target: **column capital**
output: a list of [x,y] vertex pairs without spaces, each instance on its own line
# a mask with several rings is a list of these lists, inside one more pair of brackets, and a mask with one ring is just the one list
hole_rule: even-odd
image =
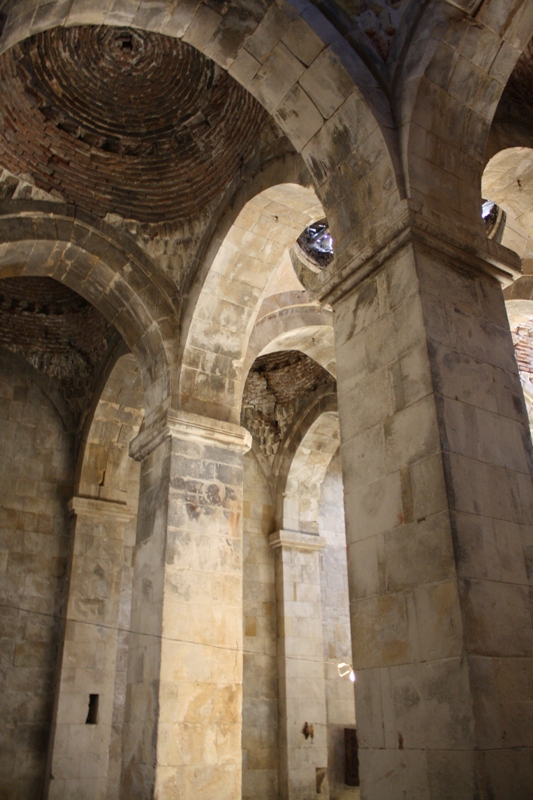
[[280,548],[304,551],[320,551],[325,547],[326,543],[325,538],[317,534],[295,531],[279,530],[269,535],[269,545],[274,549]]
[[333,304],[338,301],[384,265],[405,247],[419,245],[438,253],[441,260],[448,260],[451,265],[457,265],[476,273],[488,275],[507,285],[522,275],[521,260],[516,253],[499,243],[484,236],[482,229],[474,231],[469,227],[446,227],[445,221],[429,218],[408,206],[405,213],[377,235],[372,246],[367,245],[362,248],[348,246],[334,262],[331,272],[325,272],[318,293],[322,302]]
[[184,441],[191,441],[203,444],[210,443],[246,452],[251,448],[252,441],[251,434],[242,426],[228,422],[206,417],[182,410],[168,409],[153,421],[130,442],[130,455],[136,460],[141,461],[168,438],[174,438]]
[[136,510],[123,503],[99,498],[94,498],[82,496],[74,496],[67,502],[68,510],[78,516],[91,516],[100,519],[104,516],[113,516],[119,518],[124,521],[128,521],[132,519],[136,516]]

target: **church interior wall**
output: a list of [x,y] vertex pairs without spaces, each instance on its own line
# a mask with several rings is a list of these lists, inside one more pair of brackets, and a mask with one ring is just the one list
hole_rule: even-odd
[[3,797],[35,797],[41,793],[46,771],[49,734],[52,723],[57,676],[57,667],[62,635],[61,615],[66,601],[70,528],[65,502],[72,490],[73,468],[73,443],[54,404],[40,387],[30,368],[15,358],[3,356],[0,361],[0,393],[2,398],[0,428],[2,448],[0,495],[1,535],[2,540],[0,590],[2,609],[0,714],[3,721],[0,769]]
[[[133,355],[123,355],[115,362],[87,424],[78,455],[77,486],[70,504],[71,518],[71,548],[68,603],[65,614],[65,629],[60,662],[54,731],[49,743],[50,780],[48,790],[49,798],[96,793],[102,797],[115,797],[119,791],[122,763],[122,741],[127,683],[127,669],[137,505],[139,488],[139,464],[129,457],[128,443],[138,431],[143,417],[143,394],[138,366]],[[90,720],[90,696],[98,699]]]
[[[0,800],[306,800],[319,794],[327,800],[443,800],[529,800],[533,778],[532,487],[533,353],[533,126],[533,5],[527,0],[401,0],[366,3],[177,0],[0,0],[0,719]],[[346,729],[357,728],[362,788],[345,785]],[[324,251],[308,245],[317,224],[329,244]]]
[[354,685],[346,674],[339,680],[338,663],[351,664],[352,656],[349,609],[345,522],[344,518],[342,469],[339,449],[329,465],[320,490],[319,523],[319,534],[325,538],[326,544],[321,554],[321,584],[326,702],[328,730],[328,774],[331,800],[347,800],[356,797],[357,788],[346,786],[345,729],[356,727],[356,717]]

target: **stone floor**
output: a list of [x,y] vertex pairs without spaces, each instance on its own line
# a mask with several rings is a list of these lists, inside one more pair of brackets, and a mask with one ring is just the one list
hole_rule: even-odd
[[345,787],[347,788],[336,795],[336,800],[360,800],[360,787],[349,787],[351,788]]

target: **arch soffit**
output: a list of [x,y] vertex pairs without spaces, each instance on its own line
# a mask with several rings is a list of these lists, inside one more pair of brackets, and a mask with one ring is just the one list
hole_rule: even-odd
[[242,374],[247,375],[256,358],[262,355],[281,350],[299,350],[315,360],[334,377],[336,377],[333,325],[333,316],[331,311],[314,304],[310,305],[298,305],[282,308],[263,317],[256,323],[249,341]]
[[284,471],[278,477],[276,496],[276,508],[280,528],[314,533],[318,533],[318,509],[320,497],[320,489],[330,463],[340,444],[340,433],[338,415],[334,401],[330,400],[326,407],[318,412],[315,404],[315,416],[312,422],[308,419],[309,423],[304,430],[300,429],[301,440],[294,448],[291,459],[286,462]]
[[179,385],[180,405],[186,410],[195,411],[235,422],[239,421],[244,372],[243,367],[249,340],[269,279],[286,252],[307,224],[323,215],[323,210],[313,191],[294,184],[281,184],[265,190],[250,200],[241,211],[217,251],[196,302],[183,346]]
[[196,268],[191,271],[192,279],[191,284],[185,288],[187,296],[182,310],[181,329],[181,341],[185,344],[198,300],[217,254],[221,246],[246,205],[265,190],[285,183],[294,184],[311,191],[311,178],[299,153],[289,153],[270,162],[248,181],[242,181],[238,191],[230,197],[228,205],[222,208],[220,215],[215,217],[205,237],[196,259]]
[[92,395],[91,404],[86,410],[78,429],[78,438],[76,452],[76,462],[75,487],[79,485],[81,471],[84,464],[84,456],[83,452],[88,439],[98,405],[119,359],[128,354],[131,355],[129,349],[124,341],[121,337],[117,337],[115,345],[107,357],[105,362],[97,374]]
[[525,147],[514,147],[502,150],[495,154],[487,164],[483,173],[482,184],[483,196],[493,201],[503,208],[507,213],[511,213],[518,223],[527,230],[529,235],[533,235],[533,213],[532,209],[533,189],[533,149]]
[[[77,492],[82,495],[131,504],[135,504],[140,465],[129,456],[129,442],[137,434],[144,417],[144,398],[140,373],[134,354],[122,354],[117,359],[108,376],[84,433],[78,458],[77,481]],[[135,496],[131,496],[133,487]]]
[[[439,3],[429,3],[412,41],[402,77],[398,82],[396,103],[399,108],[402,156],[408,183],[408,194],[420,205],[424,204],[435,221],[446,227],[445,218],[453,215],[465,233],[476,234],[482,246],[486,241],[480,215],[480,185],[484,153],[491,122],[501,94],[519,56],[533,34],[533,5],[526,0],[483,0],[475,3],[446,1]],[[416,61],[419,65],[416,70],[411,69]]]
[[[390,103],[382,86],[344,37],[315,7],[286,2],[282,8],[273,3],[262,16],[252,13],[243,0],[221,15],[207,3],[162,7],[147,0],[116,8],[113,0],[101,0],[95,8],[94,0],[83,0],[67,5],[61,0],[26,0],[26,13],[15,12],[14,6],[5,12],[6,17],[0,48],[1,53],[31,35],[58,26],[92,25],[129,26],[183,39],[225,69],[266,108],[304,159],[309,168],[318,191],[323,198],[339,253],[357,221],[368,214],[368,204],[359,198],[372,186],[372,196],[384,194],[392,208],[402,193],[401,167]],[[356,179],[362,190],[355,194],[351,189]]]
[[274,459],[270,473],[276,507],[276,515],[279,527],[283,527],[284,507],[284,497],[292,465],[298,453],[303,457],[304,450],[299,449],[309,432],[315,429],[321,417],[325,414],[330,421],[335,417],[336,421],[330,432],[334,430],[336,424],[337,432],[332,434],[336,438],[336,447],[326,447],[328,458],[324,470],[324,476],[330,461],[338,448],[340,442],[338,430],[338,410],[336,384],[334,380],[319,388],[310,398],[304,410],[296,417],[282,441]]
[[136,353],[142,370],[148,406],[155,408],[171,396],[169,347],[176,337],[176,319],[171,303],[146,269],[131,253],[126,253],[98,231],[72,218],[28,213],[21,217],[14,214],[0,215],[0,278],[36,275],[51,277],[68,286],[97,308],[117,329],[130,349]]

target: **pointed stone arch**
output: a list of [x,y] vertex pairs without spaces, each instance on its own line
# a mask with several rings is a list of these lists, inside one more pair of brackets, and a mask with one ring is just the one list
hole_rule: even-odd
[[97,229],[53,209],[44,215],[41,210],[16,218],[9,213],[0,216],[0,277],[35,276],[51,277],[77,292],[98,309],[116,328],[129,348],[136,354],[141,367],[148,408],[155,408],[171,402],[170,344],[176,336],[177,325],[172,305],[161,283],[134,254],[125,252]]
[[106,380],[84,433],[78,458],[78,475],[75,487],[76,494],[129,504],[136,510],[140,466],[129,455],[129,443],[137,434],[144,418],[144,396],[140,371],[134,355],[126,352],[117,358]]
[[[223,68],[264,106],[302,156],[310,171],[336,237],[338,253],[352,245],[351,232],[356,223],[375,212],[376,203],[385,203],[390,214],[404,194],[402,172],[391,105],[382,84],[336,28],[326,18],[318,8],[286,3],[282,8],[273,3],[265,12],[248,9],[246,2],[238,2],[221,14],[207,2],[189,6],[179,4],[155,5],[148,0],[117,8],[111,0],[103,0],[96,5],[90,0],[77,0],[71,5],[58,0],[28,0],[22,14],[12,7],[6,11],[0,49],[1,53],[31,35],[59,26],[103,25],[135,28],[183,39]],[[359,193],[351,191],[355,182],[359,183]]]
[[[492,119],[504,88],[517,60],[533,34],[533,7],[525,0],[483,0],[477,3],[457,2],[429,4],[411,47],[409,63],[410,76],[405,75],[401,100],[401,121],[402,153],[413,210],[445,230],[448,218],[453,218],[457,232],[481,249],[485,247],[486,240],[480,214],[481,184],[485,149]],[[413,75],[411,67],[415,57],[420,66]]]
[[309,533],[318,533],[318,505],[321,485],[331,460],[337,451],[340,443],[336,385],[333,381],[315,392],[309,399],[305,409],[296,419],[287,433],[275,457],[272,469],[273,481],[275,485],[276,522],[278,529],[305,531]]
[[256,358],[264,354],[278,350],[299,350],[315,360],[335,377],[336,371],[333,332],[333,323],[331,310],[314,305],[291,305],[265,315],[256,323],[250,339],[244,365],[244,373],[247,374]]
[[239,421],[243,382],[246,376],[244,365],[248,343],[270,277],[288,247],[294,243],[305,226],[323,215],[322,207],[312,190],[293,184],[282,184],[262,191],[246,204],[218,248],[195,305],[184,343],[179,386],[179,403],[184,409],[235,422]]

